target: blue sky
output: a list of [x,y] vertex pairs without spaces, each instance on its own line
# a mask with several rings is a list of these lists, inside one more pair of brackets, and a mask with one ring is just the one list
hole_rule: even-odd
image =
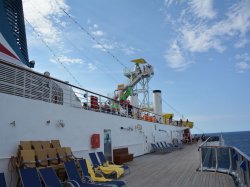
[[[144,57],[155,68],[155,74],[150,83],[150,89],[162,89],[164,101],[174,107],[175,111],[165,103],[163,110],[167,113],[175,113],[176,119],[180,119],[182,115],[195,123],[194,133],[207,132],[250,130],[250,31],[250,0],[240,1],[226,0],[222,1],[208,0],[192,0],[188,1],[160,0],[125,0],[120,1],[112,0],[87,0],[83,1],[47,0],[24,0],[25,17],[43,40],[48,44],[62,64],[76,77],[82,87],[106,95],[113,92],[117,84],[126,82],[126,78],[122,75],[124,66],[132,68],[133,64],[129,60]],[[33,31],[30,25],[26,23],[30,59],[35,59],[36,63],[35,70],[40,72],[49,71],[53,76],[77,85],[74,80],[57,61]],[[73,22],[67,16],[59,7],[65,10],[85,29],[93,36],[121,62],[118,62],[105,51]]]

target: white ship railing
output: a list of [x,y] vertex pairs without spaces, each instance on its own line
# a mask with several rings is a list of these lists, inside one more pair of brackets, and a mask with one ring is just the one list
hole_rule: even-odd
[[[126,117],[153,122],[162,123],[161,116],[158,115],[150,111],[132,106],[125,102],[120,102],[113,99],[93,92],[54,78],[50,77],[49,74],[43,74],[35,72],[27,68],[13,64],[8,63],[0,60],[0,93],[4,93],[17,96],[36,100],[40,100],[46,102],[61,105],[65,105],[83,110],[88,110]],[[180,126],[182,125],[173,120],[170,125]],[[158,122],[157,119],[161,119]]]
[[214,142],[209,138],[199,146],[200,156],[200,171],[210,171],[226,173],[232,176],[235,180],[236,186],[250,187],[250,158],[245,154],[235,147],[229,146],[223,146],[218,142]]

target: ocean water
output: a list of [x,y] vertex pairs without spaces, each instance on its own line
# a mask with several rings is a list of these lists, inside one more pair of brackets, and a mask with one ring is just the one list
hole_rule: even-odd
[[[250,157],[250,131],[243,131],[239,132],[226,132],[222,133],[222,136],[224,140],[225,145],[232,146],[233,146],[239,149],[244,153]],[[211,134],[207,134],[208,136],[211,135],[221,135],[221,133],[215,133]]]

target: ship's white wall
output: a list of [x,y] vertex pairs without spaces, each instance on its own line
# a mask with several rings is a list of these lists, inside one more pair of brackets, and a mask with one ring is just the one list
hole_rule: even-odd
[[[77,156],[88,158],[88,152],[103,151],[103,138],[104,129],[111,129],[112,148],[123,147],[129,147],[129,152],[137,156],[141,155],[150,151],[150,143],[157,141],[171,141],[171,136],[179,138],[181,128],[166,125],[156,124],[149,122],[128,118],[97,112],[85,110],[77,108],[38,101],[0,93],[0,148],[0,172],[7,171],[7,164],[11,156],[15,156],[20,140],[44,140],[59,139],[62,146],[70,146]],[[91,149],[90,144],[90,136],[95,133],[99,133],[101,138],[101,147],[98,149]],[[134,130],[122,130],[121,127],[127,128],[129,127]],[[137,129],[138,124],[142,126],[141,130]],[[64,128],[60,125],[58,124],[64,124]],[[10,123],[15,122],[15,126]]]

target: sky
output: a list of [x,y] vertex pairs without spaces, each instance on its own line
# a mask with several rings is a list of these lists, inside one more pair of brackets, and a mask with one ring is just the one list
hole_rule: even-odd
[[225,132],[250,130],[250,4],[250,0],[241,0],[237,1],[231,0],[218,1],[212,0],[191,0],[187,1],[181,0],[119,0],[86,0],[82,1],[56,0],[23,0],[27,34],[28,46],[30,60],[35,60],[36,64],[34,70],[40,72],[49,71],[52,76],[92,91],[106,95],[113,93],[118,84],[128,82],[123,75],[123,68],[133,68],[132,59],[143,58],[154,67],[155,74],[150,81],[150,90],[161,89],[163,98],[163,112],[168,113],[175,113],[175,119],[179,119],[183,116],[190,121],[194,122],[195,126],[192,130],[193,133]]

